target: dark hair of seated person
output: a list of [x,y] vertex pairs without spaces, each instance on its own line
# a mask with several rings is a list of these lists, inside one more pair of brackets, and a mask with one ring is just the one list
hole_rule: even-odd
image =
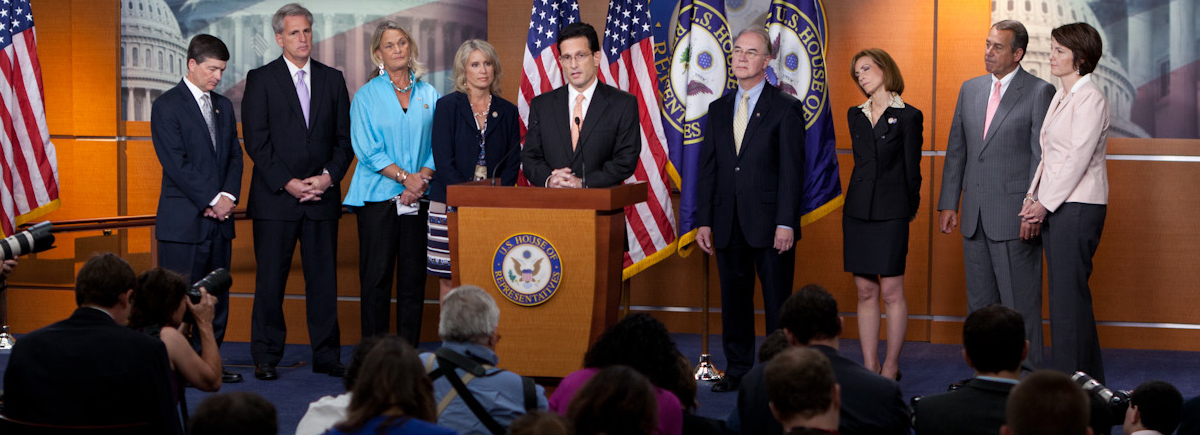
[[1183,401],[1181,393],[1171,384],[1163,381],[1152,380],[1140,384],[1132,393],[1130,399],[1130,407],[1136,407],[1141,419],[1141,425],[1147,429],[1156,431],[1163,434],[1172,434],[1180,424]]
[[1039,370],[1029,375],[1013,388],[1006,402],[1006,426],[1012,435],[1084,435],[1088,432],[1090,418],[1089,397],[1070,377],[1063,373],[1051,370]]
[[81,267],[76,277],[76,302],[78,306],[91,305],[106,308],[112,308],[118,304],[120,296],[136,286],[136,276],[134,271],[127,261],[115,254],[106,252],[94,255]]
[[173,315],[179,308],[185,296],[188,284],[182,275],[164,268],[155,268],[144,272],[137,276],[137,283],[133,298],[129,326],[135,329],[142,329],[152,326],[168,326],[176,327],[180,326],[173,321]]
[[790,347],[785,331],[782,329],[776,329],[775,331],[767,335],[762,345],[760,345],[758,352],[758,359],[760,364],[764,364],[770,361],[774,356]]
[[1023,319],[1020,313],[1011,308],[996,303],[969,313],[965,321],[962,334],[964,350],[977,371],[984,373],[997,373],[1003,371],[1019,371],[1025,347],[1025,331]]
[[555,412],[535,410],[519,417],[513,421],[509,428],[508,435],[572,435],[574,432],[570,421]]
[[432,382],[426,374],[415,350],[402,338],[392,335],[383,336],[368,353],[362,364],[351,392],[351,399],[345,420],[334,427],[341,432],[353,432],[362,428],[371,420],[380,416],[388,417],[378,426],[382,428],[401,426],[413,418],[433,423],[436,419]]
[[276,409],[269,401],[259,395],[248,392],[233,392],[214,395],[203,401],[196,409],[188,425],[188,433],[192,435],[273,435],[278,433]]
[[624,318],[605,331],[589,349],[584,357],[584,368],[603,368],[616,365],[629,366],[648,378],[652,385],[673,392],[685,408],[689,405],[683,401],[687,394],[687,387],[681,383],[681,376],[677,359],[679,353],[666,328],[660,321],[645,313],[635,313]]
[[377,335],[364,338],[354,348],[349,362],[346,367],[346,372],[342,379],[344,388],[348,392],[352,391],[354,384],[357,379],[363,363],[369,353],[375,346],[382,339],[383,335]]
[[568,408],[568,418],[574,422],[576,435],[649,435],[656,432],[658,411],[653,386],[646,377],[633,368],[621,365],[603,368],[579,389],[572,399]]

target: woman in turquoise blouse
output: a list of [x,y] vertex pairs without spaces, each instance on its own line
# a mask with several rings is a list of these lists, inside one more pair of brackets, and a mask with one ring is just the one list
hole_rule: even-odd
[[360,241],[361,316],[363,337],[388,333],[393,272],[397,282],[397,334],[414,344],[419,342],[425,283],[425,245],[428,202],[424,197],[434,171],[431,138],[433,116],[440,94],[429,84],[419,79],[426,69],[418,60],[418,49],[409,32],[394,21],[387,20],[376,27],[371,46],[371,58],[378,67],[378,75],[367,82],[355,93],[351,107],[351,127],[353,148],[357,158],[357,165],[344,202],[356,215]]

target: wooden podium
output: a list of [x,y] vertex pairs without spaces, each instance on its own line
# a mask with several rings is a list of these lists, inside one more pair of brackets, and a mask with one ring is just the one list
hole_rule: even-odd
[[[587,348],[607,327],[616,322],[620,297],[625,227],[624,207],[647,200],[647,189],[644,183],[597,189],[557,189],[530,187],[492,186],[490,180],[448,186],[448,204],[458,209],[448,215],[454,285],[471,284],[480,286],[491,294],[500,308],[499,332],[502,337],[496,348],[501,366],[524,376],[561,377],[580,368]],[[522,286],[554,285],[554,293],[539,304],[532,305],[547,293],[529,295],[513,289],[530,290]]]

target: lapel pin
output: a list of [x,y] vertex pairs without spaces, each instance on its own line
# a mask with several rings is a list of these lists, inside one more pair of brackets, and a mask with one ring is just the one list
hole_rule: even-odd
[[218,114],[220,113],[219,109],[215,109],[214,112]]
[[425,104],[423,105],[424,109],[428,109],[429,108],[428,104]]
[[756,113],[755,116],[757,118],[761,117],[761,113]]
[[888,124],[896,124],[897,120],[896,118],[892,117],[887,119]]
[[491,115],[493,118],[497,118],[498,116],[498,112],[493,111]]

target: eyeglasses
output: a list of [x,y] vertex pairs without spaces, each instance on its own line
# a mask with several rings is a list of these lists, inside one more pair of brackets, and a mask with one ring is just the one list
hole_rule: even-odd
[[744,55],[747,59],[752,59],[756,58],[762,54],[756,49],[744,50],[740,48],[734,48],[732,52],[732,57],[740,57]]
[[565,64],[578,63],[582,62],[593,55],[593,53],[584,53],[580,52],[573,55],[569,54],[562,54],[559,58],[560,62]]

